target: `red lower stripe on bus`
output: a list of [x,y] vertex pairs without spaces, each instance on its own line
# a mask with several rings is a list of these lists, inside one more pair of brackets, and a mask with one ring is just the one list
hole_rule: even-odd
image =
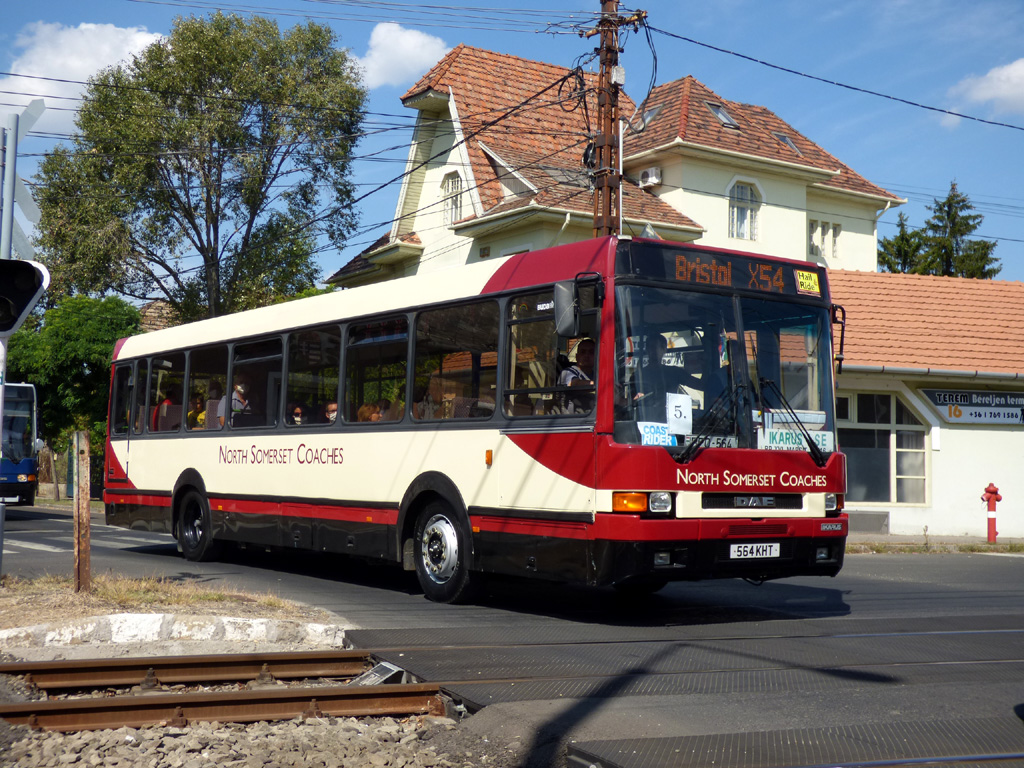
[[104,500],[105,504],[125,504],[149,507],[166,508],[171,506],[172,498],[168,495],[157,495],[129,493],[120,493],[116,491],[108,491],[104,493]]
[[[761,535],[755,527],[746,533],[747,521],[723,519],[674,519],[658,520],[642,519],[634,515],[612,514],[596,514],[594,523],[586,523],[480,516],[471,519],[474,532],[506,533],[518,535],[583,540],[629,541],[684,541],[738,539]],[[845,525],[836,531],[822,531],[823,518],[787,518],[772,521],[786,529],[786,534],[774,534],[771,538],[812,538],[846,536]]]
[[321,504],[268,501],[211,497],[209,501],[212,511],[236,514],[278,515],[283,517],[352,522],[362,522],[381,525],[396,525],[398,518],[398,509],[390,509],[323,505]]

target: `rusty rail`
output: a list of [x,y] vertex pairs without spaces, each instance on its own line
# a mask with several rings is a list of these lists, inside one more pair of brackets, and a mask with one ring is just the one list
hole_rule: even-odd
[[443,715],[445,710],[438,685],[429,683],[393,685],[286,688],[282,689],[143,695],[57,700],[40,700],[0,706],[0,717],[13,724],[24,724],[38,729],[68,731],[159,725],[183,726],[193,721],[248,722],[329,716],[375,716],[424,714]]
[[155,685],[190,684],[265,679],[268,674],[278,681],[321,677],[332,678],[353,677],[371,669],[370,653],[362,651],[316,651],[254,654],[228,654],[110,659],[68,660],[44,662],[0,662],[0,674],[21,676],[38,688],[47,691],[95,689],[140,685],[151,687]]

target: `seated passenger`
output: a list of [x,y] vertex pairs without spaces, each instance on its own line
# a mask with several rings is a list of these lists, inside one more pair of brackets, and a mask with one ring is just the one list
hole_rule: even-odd
[[319,419],[321,423],[335,423],[337,419],[338,406],[336,401],[327,401],[321,410],[320,419]]
[[286,419],[287,423],[299,426],[311,423],[310,410],[306,404],[302,403],[295,403],[288,406],[286,413]]
[[357,422],[375,422],[380,420],[380,413],[378,405],[375,403],[365,403],[358,409],[357,416]]
[[418,419],[443,419],[451,417],[451,403],[444,398],[443,383],[438,375],[432,375],[424,397],[417,403],[418,409]]
[[195,390],[191,395],[190,400],[190,406],[187,415],[187,423],[188,429],[204,429],[206,420],[205,401],[201,393]]

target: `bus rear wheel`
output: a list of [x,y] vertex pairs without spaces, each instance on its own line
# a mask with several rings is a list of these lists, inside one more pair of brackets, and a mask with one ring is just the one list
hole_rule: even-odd
[[448,504],[440,501],[433,501],[424,508],[417,519],[415,530],[414,555],[417,577],[427,599],[442,603],[455,603],[468,601],[478,593],[479,576],[470,573],[467,563],[469,548],[469,537],[465,527]]
[[181,502],[177,530],[177,537],[183,556],[190,561],[206,561],[214,559],[220,551],[219,542],[214,541],[212,523],[208,504],[204,495],[193,488],[184,495]]

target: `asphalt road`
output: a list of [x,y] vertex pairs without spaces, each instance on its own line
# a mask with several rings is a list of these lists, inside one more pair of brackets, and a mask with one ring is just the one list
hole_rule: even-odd
[[[531,765],[592,765],[602,768],[660,768],[671,765],[760,766],[907,763],[923,759],[1003,756],[1000,766],[1024,762],[1024,556],[961,554],[848,556],[843,572],[834,579],[799,578],[754,586],[738,580],[672,585],[649,599],[624,599],[610,590],[587,590],[516,581],[496,583],[485,603],[467,606],[437,605],[424,599],[412,574],[359,561],[291,553],[234,553],[221,563],[190,563],[181,559],[171,538],[108,528],[94,515],[92,572],[156,575],[268,592],[330,610],[355,629],[347,635],[358,647],[394,649],[384,656],[426,679],[452,682],[451,689],[476,713],[464,726],[488,737],[519,744]],[[72,571],[72,522],[68,511],[10,508],[5,529],[3,572],[23,576]]]

